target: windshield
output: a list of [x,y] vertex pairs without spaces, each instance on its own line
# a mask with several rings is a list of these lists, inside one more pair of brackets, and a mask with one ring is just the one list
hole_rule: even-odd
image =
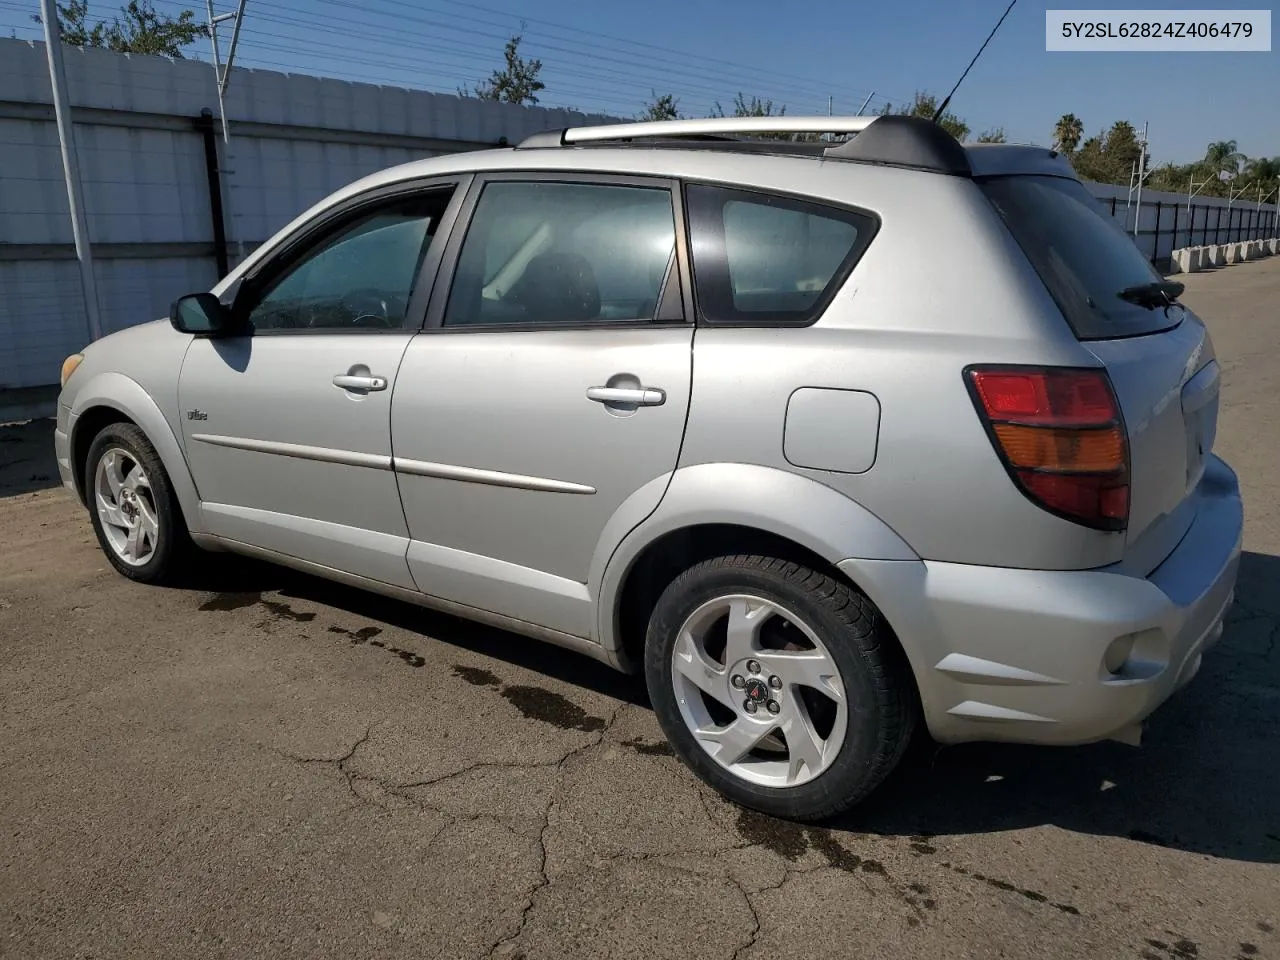
[[981,187],[1042,279],[1079,340],[1108,339],[1148,334],[1172,328],[1180,322],[1182,311],[1147,297],[1121,296],[1123,292],[1164,280],[1116,223],[1102,214],[1094,197],[1076,180],[1043,176],[1013,176],[986,179]]

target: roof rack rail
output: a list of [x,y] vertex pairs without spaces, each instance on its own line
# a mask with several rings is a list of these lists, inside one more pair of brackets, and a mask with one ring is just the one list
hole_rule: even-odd
[[940,126],[925,118],[893,115],[840,117],[828,116],[723,117],[664,121],[650,121],[548,130],[524,139],[516,149],[548,148],[616,142],[633,143],[638,140],[688,141],[691,146],[699,142],[733,140],[740,136],[787,133],[858,135],[827,147],[823,153],[825,158],[914,168],[960,176],[973,175],[964,147]]
[[564,131],[563,139],[566,144],[622,139],[708,135],[799,133],[856,133],[869,127],[876,117],[786,116],[762,117],[720,117],[663,121],[647,121],[600,126],[571,128]]

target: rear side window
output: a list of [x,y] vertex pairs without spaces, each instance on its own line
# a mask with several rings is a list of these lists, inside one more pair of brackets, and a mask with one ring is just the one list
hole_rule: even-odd
[[787,197],[695,184],[685,188],[691,235],[694,284],[700,315],[706,322],[718,324],[807,324],[817,319],[874,233],[875,222],[869,215]]
[[1125,232],[1098,210],[1098,202],[1079,181],[1056,177],[1018,176],[987,179],[981,186],[1047,287],[1079,340],[1119,338],[1154,333],[1177,325],[1180,312],[1134,304],[1120,296],[1121,291],[1163,280]]
[[463,245],[443,325],[552,325],[650,321],[658,317],[661,295],[674,258],[675,228],[671,192],[666,188],[540,181],[495,181],[485,185]]

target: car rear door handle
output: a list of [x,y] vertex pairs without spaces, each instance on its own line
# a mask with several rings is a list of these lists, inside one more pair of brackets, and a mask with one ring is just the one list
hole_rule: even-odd
[[388,382],[385,377],[377,376],[365,376],[346,374],[334,375],[332,381],[334,385],[346,390],[373,391],[381,391],[387,388]]
[[665,404],[666,396],[665,391],[659,388],[625,388],[601,386],[588,387],[586,394],[587,398],[593,401],[608,404],[624,404],[640,406],[655,406]]

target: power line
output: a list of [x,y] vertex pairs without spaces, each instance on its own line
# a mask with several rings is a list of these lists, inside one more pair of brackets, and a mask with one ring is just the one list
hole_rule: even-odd
[[[685,67],[675,71],[663,71],[653,63],[634,59],[617,51],[612,55],[590,53],[579,48],[568,47],[530,36],[527,41],[531,48],[565,54],[578,60],[596,60],[613,66],[631,68],[637,85],[651,86],[669,84],[673,76],[680,80],[682,87],[692,89],[696,86],[713,95],[725,96],[726,91],[722,76]],[[357,10],[362,14],[361,19],[332,15],[325,15],[325,22],[368,28],[370,16],[388,18],[401,28],[407,23],[426,28],[435,36],[442,31],[459,33],[466,37],[483,36],[504,43],[511,35],[506,32],[484,32],[423,17],[397,13],[344,0],[316,0],[329,6]],[[826,99],[830,90],[815,88],[810,94],[795,88],[782,89],[774,87],[774,95],[797,99]],[[442,52],[465,48],[472,49],[491,59],[497,52],[481,44],[453,40]],[[277,1],[272,6],[270,16],[276,17],[275,11],[308,14],[310,10]],[[581,63],[592,73],[579,74],[590,80],[601,74],[602,69]],[[302,21],[298,25],[309,26],[315,21]],[[703,85],[708,81],[718,84],[713,88]]]
[[[256,38],[246,46],[311,62],[293,64],[252,56],[252,61],[265,67],[317,74],[316,61],[370,66],[371,70],[325,70],[341,78],[413,88],[431,88],[422,75],[434,75],[445,93],[454,93],[461,75],[473,80],[491,71],[497,50],[483,43],[452,40],[443,45],[416,39],[403,55],[388,54],[386,47],[390,35],[368,20],[369,16],[389,18],[402,27],[407,21],[436,35],[445,32],[505,41],[511,34],[497,21],[438,10],[439,17],[503,28],[499,33],[480,31],[421,16],[428,8],[398,0],[381,0],[384,4],[409,9],[413,16],[345,0],[317,0],[332,6],[360,11],[362,20],[327,15],[321,22],[280,15],[284,13],[311,14],[315,11],[276,1],[252,18],[293,29],[279,32],[251,31]],[[599,44],[600,53],[549,43],[536,36],[526,38],[532,55],[547,50],[566,55],[552,58],[544,78],[550,81],[541,105],[589,103],[622,116],[632,115],[649,97],[650,91],[660,87],[683,98],[721,99],[732,94],[732,86],[751,88],[751,83],[733,75],[737,70],[750,70],[757,83],[751,94],[781,102],[798,112],[797,105],[819,102],[825,109],[830,96],[839,112],[857,112],[853,103],[836,97],[815,80],[773,70],[759,70],[716,57],[698,57],[698,63],[724,63],[736,71],[708,74],[667,57],[642,56],[641,62],[630,58],[638,54]],[[623,46],[681,55],[667,47],[613,36],[538,18],[528,18],[529,22]],[[516,16],[464,0],[439,0],[450,5],[514,20]],[[769,84],[760,91],[758,74],[784,77],[810,88]],[[364,55],[352,47],[351,40],[365,40],[383,47]],[[309,30],[342,38],[343,44],[326,43],[303,34]],[[182,0],[154,0],[179,11],[188,7]],[[635,68],[619,73],[586,61]],[[428,60],[412,59],[412,50],[433,53]],[[873,96],[874,101],[891,102],[889,97]],[[0,5],[27,9],[3,0]],[[394,76],[401,69],[411,77]],[[564,83],[562,77],[585,83]],[[377,69],[380,65],[394,68],[385,72]],[[679,67],[663,70],[662,63]]]
[[[676,70],[665,70],[651,57],[638,61],[609,50],[597,55],[577,47],[566,47],[532,36],[526,39],[533,51],[546,50],[569,55],[553,59],[549,73],[583,77],[595,85],[603,71],[593,64],[581,64],[588,72],[577,71],[559,64],[590,60],[613,66],[632,67],[631,72],[622,78],[637,89],[670,85],[672,77],[676,78],[682,91],[701,92],[710,97],[723,98],[732,86],[758,85],[758,77],[728,77],[735,84],[725,84],[726,75],[709,73],[683,66]],[[323,19],[331,24],[342,24],[342,29],[326,28],[344,38],[371,28],[370,16],[391,18],[399,29],[407,22],[426,28],[434,37],[443,32],[458,33],[468,38],[479,36],[504,42],[511,36],[510,32],[485,32],[415,15],[401,14],[344,0],[319,0],[330,5],[360,11],[360,20],[331,14]],[[312,30],[327,29],[311,17],[313,10],[276,2],[267,11],[256,14],[254,20],[267,20]],[[830,88],[808,80],[811,90],[771,85],[769,89],[755,92],[794,102],[826,102],[831,93]],[[431,47],[434,51],[451,54],[473,49],[483,60],[483,73],[489,70],[496,50],[486,45],[452,39],[448,47]],[[495,26],[502,26],[486,20],[446,13],[442,16]],[[279,16],[279,10],[306,15],[309,19],[301,20]],[[157,0],[179,10],[185,6],[177,0]],[[388,35],[371,36],[364,32],[366,38],[385,44]],[[419,49],[429,49],[425,44],[417,43]],[[421,9],[409,5],[417,14]],[[717,84],[712,88],[706,81]]]
[[[830,89],[812,78],[762,68],[755,64],[746,64],[634,40],[588,30],[549,20],[510,13],[463,0],[440,0],[449,5],[490,13],[503,18],[502,22],[446,13],[435,8],[402,0],[381,0],[388,5],[403,8],[416,12],[431,10],[458,19],[510,29],[509,22],[513,19],[537,24],[557,30],[610,41],[642,49],[674,54],[701,63],[715,63],[735,68],[745,78],[755,81],[762,75],[770,75],[800,83],[815,90],[820,89],[823,97],[830,95]],[[647,60],[681,66],[688,61],[653,57],[646,54]],[[370,7],[341,0],[318,0],[366,10]]]
[[[587,36],[608,40],[646,49],[694,57],[700,62],[720,64],[746,70],[753,76],[765,74],[800,82],[819,85],[818,81],[761,67],[754,64],[748,65],[703,54],[676,50],[672,48],[615,36],[543,19],[520,15],[519,19]],[[439,0],[450,5],[479,10],[505,16],[511,15],[501,11],[465,0]],[[385,0],[385,2],[404,5],[403,0]]]

